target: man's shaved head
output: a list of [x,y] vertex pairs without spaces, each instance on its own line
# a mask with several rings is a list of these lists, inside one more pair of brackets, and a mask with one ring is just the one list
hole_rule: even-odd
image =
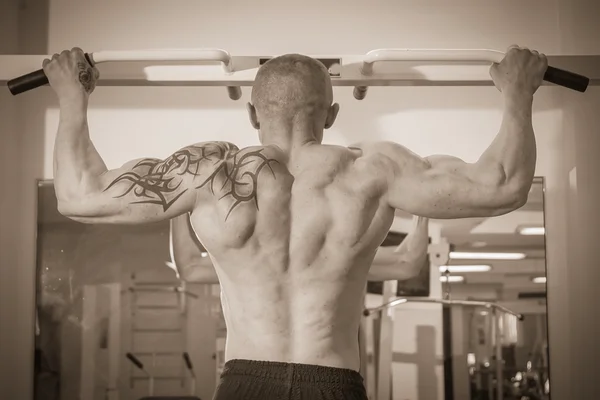
[[257,74],[252,91],[252,101],[258,113],[264,117],[271,118],[292,119],[300,114],[309,116],[326,110],[332,105],[333,97],[330,77],[327,69],[322,63],[312,58],[297,54],[289,54],[271,59],[260,68]]
[[332,127],[340,107],[333,103],[333,93],[331,81],[327,68],[319,61],[309,57],[297,54],[289,54],[271,59],[259,68],[252,91],[252,104],[247,105],[252,126],[259,131],[259,136],[261,143],[266,144],[271,143],[287,149],[294,143],[322,142],[323,137],[323,130]]

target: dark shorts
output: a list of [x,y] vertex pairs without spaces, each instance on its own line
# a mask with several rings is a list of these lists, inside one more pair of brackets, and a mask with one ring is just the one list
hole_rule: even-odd
[[361,375],[354,370],[313,365],[261,361],[239,360],[231,360],[225,363],[223,372],[213,400],[235,400],[239,399],[250,400],[328,400],[332,399],[349,400],[367,400],[366,392]]

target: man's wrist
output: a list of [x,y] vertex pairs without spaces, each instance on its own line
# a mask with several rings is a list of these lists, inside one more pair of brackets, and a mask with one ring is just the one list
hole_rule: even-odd
[[504,94],[504,109],[505,115],[509,115],[513,118],[517,118],[519,120],[525,120],[530,122],[532,117],[533,107],[533,94],[530,94],[522,92],[516,93],[517,92],[509,93]]
[[59,98],[60,116],[61,122],[76,123],[82,123],[86,122],[87,116],[88,103],[88,99],[84,96],[80,95],[72,95],[70,96],[66,96]]
[[66,109],[81,110],[79,109],[87,110],[88,102],[88,96],[84,93],[75,92],[67,95],[63,95],[58,98],[59,102],[60,109]]
[[503,92],[504,101],[507,106],[526,107],[531,107],[533,102],[533,94],[527,91],[514,89],[508,89]]

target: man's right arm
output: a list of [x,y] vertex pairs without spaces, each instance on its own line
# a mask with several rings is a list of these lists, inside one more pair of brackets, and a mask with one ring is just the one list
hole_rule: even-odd
[[536,161],[536,145],[532,122],[532,109],[533,95],[541,84],[547,65],[546,57],[525,49],[509,49],[503,62],[492,67],[491,74],[497,87],[501,90],[504,101],[504,113],[499,133],[477,162],[467,163],[457,158],[448,156],[436,156],[421,158],[399,144],[384,142],[359,144],[364,156],[377,155],[388,174],[388,201],[391,207],[404,210],[414,215],[443,219],[473,217],[485,217],[505,214],[522,206],[526,201],[534,176]]
[[218,284],[218,278],[210,257],[197,238],[190,221],[190,217],[187,212],[177,217],[171,219],[170,238],[170,246],[172,263],[176,267],[178,275],[183,281],[191,283]]

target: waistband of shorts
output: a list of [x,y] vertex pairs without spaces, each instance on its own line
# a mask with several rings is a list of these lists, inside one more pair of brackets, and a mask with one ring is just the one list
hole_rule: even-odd
[[299,383],[325,383],[351,385],[363,385],[363,379],[359,372],[349,369],[316,365],[293,363],[266,361],[234,359],[226,362],[223,369],[222,377],[237,375],[247,376],[284,381],[291,381]]

